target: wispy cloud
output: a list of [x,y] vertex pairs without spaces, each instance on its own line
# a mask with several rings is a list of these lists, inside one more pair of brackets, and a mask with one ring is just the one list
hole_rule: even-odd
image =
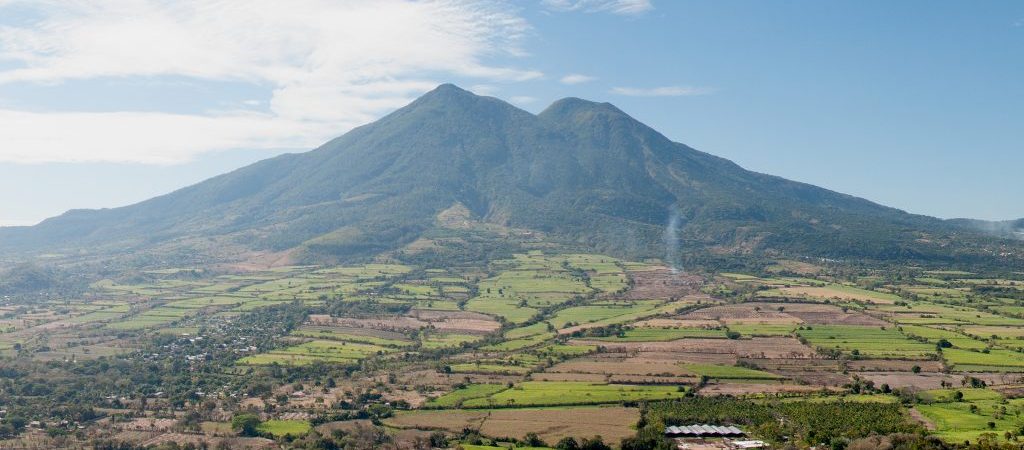
[[9,10],[31,10],[38,19],[0,28],[0,83],[58,83],[69,80],[127,80],[169,77],[250,83],[273,91],[263,113],[213,111],[199,116],[124,111],[119,113],[44,113],[13,110],[0,110],[0,121],[6,125],[0,129],[0,161],[29,162],[64,161],[111,161],[165,163],[186,161],[199,153],[235,148],[307,147],[381,115],[453,76],[500,82],[529,80],[543,76],[539,71],[489,64],[490,57],[524,55],[519,43],[530,27],[510,5],[501,2],[374,0],[333,1],[317,0],[227,2],[212,0],[177,2],[166,0],[110,0],[102,2],[66,2],[54,0],[0,0],[0,16]]
[[591,76],[580,74],[569,74],[563,77],[559,80],[563,84],[571,85],[583,83],[595,80],[596,78]]
[[653,9],[653,5],[650,0],[542,0],[542,4],[551,10],[562,11],[601,12],[607,12],[620,15],[636,15],[644,13]]
[[662,87],[647,88],[625,87],[615,87],[610,91],[615,94],[628,96],[651,97],[662,97],[685,96],[705,95],[713,93],[714,89],[710,88],[679,86],[664,86]]
[[512,103],[519,104],[528,104],[535,103],[538,99],[534,97],[530,96],[514,96],[509,99]]
[[10,219],[6,219],[0,218],[0,227],[28,226],[37,224],[39,220],[32,220]]

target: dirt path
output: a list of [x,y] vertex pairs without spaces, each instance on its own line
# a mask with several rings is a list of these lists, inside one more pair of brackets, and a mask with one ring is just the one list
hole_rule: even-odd
[[911,408],[909,411],[912,418],[922,424],[926,429],[933,432],[936,428],[935,424],[933,423],[919,411],[915,408]]

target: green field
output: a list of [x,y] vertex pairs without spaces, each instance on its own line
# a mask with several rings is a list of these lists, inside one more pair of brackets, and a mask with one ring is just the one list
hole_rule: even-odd
[[373,336],[352,333],[342,332],[328,328],[321,327],[307,326],[291,332],[292,336],[341,341],[370,344],[389,347],[404,347],[412,345],[413,341],[395,339],[391,339]]
[[729,331],[737,332],[744,336],[790,336],[798,326],[793,324],[768,324],[746,323],[733,323],[728,326]]
[[353,343],[323,340],[315,340],[308,342],[256,355],[241,358],[237,363],[244,365],[268,365],[272,364],[293,365],[305,365],[317,362],[347,364],[354,363],[367,357],[388,352],[388,348],[370,344]]
[[797,329],[797,334],[808,341],[812,346],[828,349],[835,349],[847,354],[883,358],[923,358],[936,352],[935,345],[919,342],[908,338],[892,328],[883,329],[879,327],[862,326],[818,325],[804,329]]
[[[982,389],[949,389],[923,392],[920,396],[929,403],[918,404],[915,408],[936,426],[935,435],[952,442],[976,441],[982,433],[995,433],[1000,437],[1005,431],[1018,431],[1022,422],[1021,411],[1024,401],[1020,399],[1006,400],[998,392]],[[954,392],[963,393],[963,399],[957,402],[953,397]]]
[[575,325],[586,324],[608,325],[618,323],[624,323],[641,317],[655,310],[659,302],[653,301],[638,301],[634,302],[606,302],[567,308],[559,311],[548,321],[554,326],[560,329]]
[[474,342],[479,340],[483,337],[479,335],[458,334],[452,333],[433,333],[421,339],[421,347],[428,349],[434,349],[459,347],[464,343]]
[[735,379],[758,380],[772,380],[782,378],[781,376],[763,371],[744,367],[710,364],[682,363],[681,366],[687,371],[697,376],[704,376],[714,379]]
[[280,437],[288,435],[296,437],[304,435],[309,432],[312,428],[311,424],[307,421],[301,420],[267,420],[259,425],[257,429],[262,432],[268,433],[276,437]]
[[462,404],[466,407],[486,407],[495,405],[512,406],[543,406],[585,404],[617,403],[628,401],[673,399],[681,397],[686,393],[674,386],[657,386],[600,384],[580,382],[523,382],[513,387],[489,396],[468,400]]
[[686,338],[726,338],[726,330],[722,329],[690,328],[633,328],[625,331],[622,335],[603,337],[589,338],[592,339],[613,342],[645,342],[668,341]]
[[954,369],[971,372],[1024,372],[1024,354],[1014,351],[1002,349],[991,349],[988,353],[951,348],[943,350],[943,357]]
[[457,389],[442,396],[428,401],[425,405],[429,407],[451,408],[460,406],[466,400],[490,396],[507,389],[507,385],[497,384],[472,384],[467,386]]

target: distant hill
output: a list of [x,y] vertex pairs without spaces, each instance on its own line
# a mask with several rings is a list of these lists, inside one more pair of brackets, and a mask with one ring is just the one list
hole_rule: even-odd
[[862,258],[887,261],[906,260],[970,261],[1020,257],[1019,243],[992,237],[977,226],[912,214],[814,186],[746,170],[731,162],[674,142],[610,104],[569,98],[557,101],[537,116],[494,98],[475,95],[452,85],[443,85],[370,125],[359,127],[307,153],[278,156],[138,204],[115,209],[71,211],[32,227],[0,229],[0,252],[32,252],[101,249],[111,252],[159,247],[168,249],[209,239],[251,249],[281,250],[299,248],[311,257],[349,258],[390,250],[410,242],[435,225],[439,212],[461,204],[475,220],[544,232],[549,237],[604,252],[631,257],[663,257],[681,252],[707,252],[727,255],[768,253],[827,258]]

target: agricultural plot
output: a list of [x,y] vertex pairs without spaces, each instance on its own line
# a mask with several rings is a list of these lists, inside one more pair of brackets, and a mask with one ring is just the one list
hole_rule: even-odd
[[478,296],[466,303],[466,309],[502,317],[513,323],[522,323],[535,316],[540,309],[559,305],[571,299],[601,292],[619,292],[628,287],[628,277],[615,259],[597,255],[545,255],[536,251],[529,254],[519,254],[510,260],[498,261],[494,265],[502,269],[498,275],[481,281],[478,286]]
[[520,350],[525,348],[534,347],[542,344],[555,336],[555,333],[546,333],[538,334],[523,338],[508,340],[499,343],[486,346],[481,348],[483,351],[511,351]]
[[269,420],[260,424],[257,429],[262,432],[268,433],[276,437],[290,436],[295,437],[299,437],[304,435],[309,432],[312,428],[311,424],[307,421],[301,420]]
[[744,367],[713,364],[683,363],[682,366],[686,371],[691,373],[696,376],[701,376],[716,379],[764,380],[776,380],[783,377],[769,372]]
[[601,384],[577,382],[523,382],[513,387],[482,398],[473,398],[462,403],[466,407],[513,406],[547,406],[585,404],[620,403],[628,401],[655,400],[662,400],[682,397],[686,392],[674,386],[656,386]]
[[428,407],[446,408],[459,407],[467,400],[486,397],[493,395],[509,388],[505,385],[495,384],[474,384],[459,388],[438,398],[432,399],[424,405]]
[[936,353],[935,345],[911,340],[894,329],[878,327],[827,325],[820,325],[797,330],[796,333],[814,347],[830,350],[840,351],[848,355],[881,358],[891,358],[924,359]]
[[538,365],[541,361],[537,356],[524,353],[518,353],[501,357],[485,358],[479,358],[471,362],[451,364],[449,368],[452,373],[487,374],[502,375],[524,375],[535,370]]
[[577,438],[601,435],[606,442],[616,442],[635,433],[633,426],[640,418],[639,409],[614,406],[585,406],[581,407],[519,408],[455,410],[402,411],[384,421],[387,426],[403,429],[443,430],[453,433],[459,433],[466,429],[474,430],[485,436],[522,438],[528,433],[534,433],[550,444],[568,436]]
[[398,333],[372,332],[368,332],[364,330],[356,330],[341,328],[310,326],[304,326],[290,333],[293,336],[310,338],[322,340],[331,340],[358,343],[371,344],[379,346],[401,348],[413,345],[414,343]]
[[813,300],[841,300],[880,304],[890,304],[902,300],[897,295],[864,289],[859,287],[832,283],[824,286],[804,286],[784,287],[760,292],[759,294],[765,297],[774,297],[797,298]]
[[956,370],[970,372],[1024,372],[1024,354],[1014,351],[996,348],[983,351],[974,351],[952,348],[943,350],[942,357]]
[[961,325],[996,326],[1024,326],[1024,319],[1001,316],[972,308],[956,306],[943,305],[931,303],[916,303],[907,308],[892,308],[885,311],[888,316],[889,320],[902,324],[927,325],[948,325],[952,326]]
[[421,338],[421,346],[426,349],[435,349],[460,347],[465,343],[469,343],[477,341],[481,339],[482,335],[477,335],[450,333],[433,333]]
[[904,325],[899,328],[906,335],[926,339],[930,343],[938,345],[940,341],[944,340],[956,348],[974,350],[980,350],[985,348],[989,345],[985,341],[978,340],[957,332],[949,330],[924,326],[910,325]]
[[108,328],[119,330],[135,330],[152,329],[178,321],[194,313],[192,310],[166,307],[159,307],[144,312],[135,316],[131,316],[109,324]]
[[577,307],[571,307],[559,311],[547,321],[560,330],[559,334],[565,334],[580,330],[632,322],[643,318],[673,313],[689,304],[684,301],[666,303],[648,300],[640,301],[616,302],[599,302]]
[[729,325],[729,331],[740,333],[741,336],[748,337],[788,336],[792,334],[798,325],[790,324],[772,324],[750,323],[738,323]]
[[388,348],[375,345],[322,340],[311,341],[256,355],[242,358],[236,362],[241,365],[269,365],[273,364],[290,365],[306,365],[318,362],[344,364],[351,364],[368,357],[393,351]]
[[622,262],[616,259],[601,255],[579,254],[564,255],[564,259],[573,268],[581,269],[587,273],[588,285],[594,289],[607,293],[615,293],[625,291],[629,286],[628,276],[623,269]]
[[599,337],[589,338],[593,340],[615,342],[646,342],[669,341],[686,338],[726,338],[726,329],[700,328],[631,328],[624,331],[619,335],[604,337]]

